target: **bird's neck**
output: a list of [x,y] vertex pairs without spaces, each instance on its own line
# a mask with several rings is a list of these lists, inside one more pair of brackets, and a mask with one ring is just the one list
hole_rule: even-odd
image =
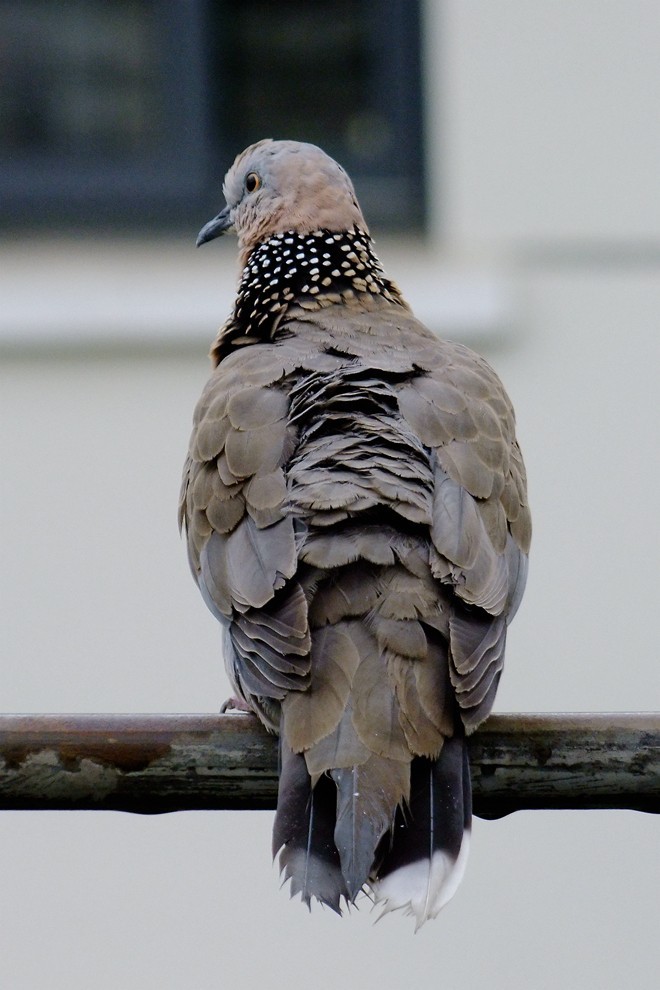
[[276,234],[254,248],[243,271],[233,312],[221,329],[210,353],[216,365],[237,347],[271,340],[288,309],[295,304],[313,310],[336,304],[360,305],[374,297],[381,297],[394,304],[405,306],[398,288],[385,274],[374,252],[370,236],[356,227],[352,231],[338,232],[319,230],[306,234],[289,231]]

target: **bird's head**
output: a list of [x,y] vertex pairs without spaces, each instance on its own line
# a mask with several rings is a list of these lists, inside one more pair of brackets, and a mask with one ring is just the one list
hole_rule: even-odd
[[275,234],[293,230],[302,235],[319,230],[337,232],[353,230],[356,226],[368,236],[368,230],[357,201],[352,182],[342,167],[315,145],[293,141],[266,139],[250,146],[238,156],[226,175],[223,188],[227,206],[199,232],[197,247],[233,229],[238,236],[241,267],[245,264],[253,249]]

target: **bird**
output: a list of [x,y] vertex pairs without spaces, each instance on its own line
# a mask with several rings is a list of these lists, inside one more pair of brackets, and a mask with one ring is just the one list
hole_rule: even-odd
[[348,173],[318,146],[298,141],[264,139],[239,154],[224,179],[225,207],[198,233],[198,247],[230,231],[237,235],[240,278],[233,308],[211,347],[212,372],[195,410],[178,509],[192,573],[207,606],[222,626],[224,662],[238,701],[279,737],[280,778],[272,844],[284,880],[309,908],[313,899],[341,914],[363,893],[385,914],[396,910],[414,917],[416,929],[439,912],[459,887],[468,856],[472,802],[467,738],[490,713],[502,669],[507,629],[524,593],[531,529],[525,474],[511,401],[497,375],[483,358],[460,343],[445,342],[419,322],[380,263]]

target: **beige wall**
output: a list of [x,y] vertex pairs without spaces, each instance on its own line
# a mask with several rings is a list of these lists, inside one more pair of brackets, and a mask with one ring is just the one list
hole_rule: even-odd
[[[499,710],[660,709],[660,685],[654,629],[658,598],[658,528],[652,515],[659,486],[657,418],[658,330],[660,323],[660,128],[660,7],[649,0],[457,0],[445,3],[427,1],[426,40],[433,230],[429,245],[382,241],[386,264],[430,323],[445,332],[478,341],[511,390],[527,460],[536,528],[528,593],[512,630]],[[374,928],[367,911],[346,920],[288,903],[270,866],[270,814],[186,814],[147,819],[98,814],[8,814],[0,817],[0,986],[11,988],[207,988],[221,986],[398,988],[413,985],[510,990],[655,988],[657,981],[658,823],[649,816],[618,812],[522,813],[497,823],[475,822],[474,853],[465,883],[452,905],[413,939],[409,921],[391,917]],[[200,711],[216,709],[227,694],[216,629],[190,579],[174,516],[191,411],[207,371],[205,345],[230,304],[231,247],[199,255],[183,244],[132,246],[91,242],[83,246],[0,244],[5,341],[1,388],[3,657],[0,666],[0,707],[16,711]],[[95,330],[64,347],[58,345],[57,307],[75,317],[77,298]],[[44,355],[32,344],[45,334],[51,340]],[[135,310],[135,348],[127,342]]]
[[446,184],[439,219],[452,244],[468,251],[481,249],[498,254],[505,250],[519,257],[530,247],[551,248],[598,244],[610,251],[628,244],[657,250],[660,237],[660,206],[656,178],[660,171],[660,132],[658,126],[658,40],[660,36],[660,6],[652,0],[530,0],[450,0],[441,4],[429,2],[429,26],[439,45],[434,80],[443,90],[440,132],[446,143],[439,174]]

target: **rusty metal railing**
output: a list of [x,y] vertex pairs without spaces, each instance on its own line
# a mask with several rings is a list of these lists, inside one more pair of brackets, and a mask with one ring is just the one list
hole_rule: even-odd
[[[277,744],[253,716],[238,713],[222,715],[0,715],[0,809],[92,809],[147,813],[200,809],[267,809],[275,807],[277,788]],[[660,813],[660,713],[563,714],[512,714],[492,716],[470,739],[475,814],[493,819],[521,809],[578,808],[621,808]]]

